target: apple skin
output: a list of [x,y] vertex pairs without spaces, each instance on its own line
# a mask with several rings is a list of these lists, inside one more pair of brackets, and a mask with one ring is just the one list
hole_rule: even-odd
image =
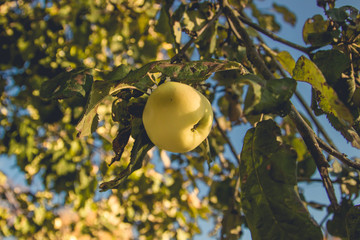
[[151,141],[161,149],[177,153],[182,153],[190,151],[194,149],[204,141],[209,134],[211,130],[213,119],[213,113],[211,104],[206,97],[189,85],[177,82],[166,82],[154,90],[149,97],[144,109],[142,118],[145,129]]

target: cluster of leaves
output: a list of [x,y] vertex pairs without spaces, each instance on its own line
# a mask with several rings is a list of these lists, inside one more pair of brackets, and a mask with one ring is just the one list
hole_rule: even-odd
[[[292,107],[290,100],[296,92],[297,81],[308,82],[313,88],[311,109],[315,115],[325,115],[334,127],[356,148],[360,148],[360,89],[360,54],[360,15],[356,8],[349,6],[338,8],[325,2],[323,6],[326,18],[318,15],[308,19],[303,28],[303,41],[311,46],[302,49],[306,55],[295,61],[289,52],[272,50],[268,48],[255,28],[242,28],[251,41],[260,43],[257,53],[273,76],[270,80],[254,62],[245,38],[240,39],[227,11],[223,11],[225,1],[167,1],[149,0],[127,1],[96,1],[84,0],[67,2],[9,1],[0,4],[0,68],[1,72],[0,91],[0,154],[16,157],[17,165],[24,174],[29,185],[26,190],[15,188],[1,171],[0,180],[0,236],[14,236],[20,239],[74,237],[132,239],[134,228],[140,239],[155,239],[166,238],[187,239],[199,233],[198,218],[215,220],[213,235],[226,239],[238,239],[242,234],[242,227],[248,227],[254,239],[322,239],[322,231],[309,215],[307,207],[317,207],[315,203],[308,202],[297,188],[298,181],[304,179],[311,181],[317,167],[294,123],[287,116]],[[155,151],[142,125],[141,114],[148,95],[156,85],[168,79],[187,83],[199,89],[210,99],[216,109],[216,123],[208,138],[208,153],[196,148],[194,152],[183,154],[169,154],[161,150]],[[335,236],[357,239],[359,226],[358,208],[353,203],[359,192],[359,171],[333,160],[332,165],[334,180],[341,185],[342,200],[339,209],[327,208],[332,217],[326,224],[327,231]],[[291,25],[296,23],[296,16],[284,6],[273,4],[274,15],[260,10],[254,1],[229,1],[232,10],[247,19],[243,9],[252,13],[252,19],[263,32],[279,30],[278,16]],[[240,157],[235,152],[232,156],[225,151],[227,145],[234,147],[227,135],[236,126],[247,128]],[[40,180],[43,191],[33,192],[34,184]],[[184,39],[193,45],[184,44]],[[204,188],[210,191],[202,194]]]

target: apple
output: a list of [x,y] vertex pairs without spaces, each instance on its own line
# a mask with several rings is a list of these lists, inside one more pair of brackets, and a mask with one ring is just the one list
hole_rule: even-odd
[[143,113],[142,120],[147,134],[152,142],[161,149],[177,153],[182,153],[190,151],[194,149],[204,141],[209,134],[211,130],[213,119],[213,113],[211,104],[205,96],[191,86],[177,82],[167,82],[157,87],[150,95],[146,103]]

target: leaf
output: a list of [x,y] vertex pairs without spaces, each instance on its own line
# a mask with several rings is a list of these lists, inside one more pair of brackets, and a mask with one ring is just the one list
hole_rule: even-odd
[[116,67],[111,71],[103,76],[103,78],[107,81],[119,81],[126,77],[129,73],[131,71],[131,67],[127,65],[123,64],[120,65]]
[[353,127],[351,127],[344,125],[344,123],[337,118],[331,115],[327,115],[327,118],[333,127],[342,134],[344,138],[350,142],[353,147],[360,149],[360,137],[357,132]]
[[131,128],[130,126],[126,126],[126,127],[119,129],[117,135],[113,141],[112,144],[115,155],[112,159],[109,165],[109,166],[113,164],[115,161],[119,161],[129,140],[131,132]]
[[311,177],[316,171],[316,165],[313,158],[312,157],[308,152],[302,159],[302,161],[298,161],[297,170],[297,175],[298,177],[307,178],[311,178]]
[[211,166],[211,164],[214,160],[211,155],[209,141],[207,137],[199,146],[201,156],[204,157],[207,162],[209,169]]
[[279,5],[275,3],[273,3],[273,7],[275,11],[281,14],[284,20],[284,21],[289,23],[293,26],[295,26],[296,22],[296,15],[287,8],[287,7]]
[[353,240],[360,239],[360,205],[356,205],[351,208],[346,215],[345,222],[346,222],[346,226],[347,236],[349,240]]
[[124,170],[114,179],[107,182],[105,182],[101,183],[99,187],[101,192],[111,189],[115,189],[116,188],[133,172],[141,167],[144,158],[147,153],[154,145],[150,140],[147,135],[145,129],[142,127],[138,134],[135,138],[135,141],[132,149],[130,158],[130,162],[125,170]]
[[183,13],[183,17],[181,23],[182,26],[190,31],[195,32],[199,31],[206,23],[206,19],[201,12],[196,9],[192,9],[194,10],[187,11]]
[[355,91],[356,85],[355,87],[355,82],[351,77],[346,78],[342,77],[342,73],[347,71],[350,67],[350,60],[348,56],[337,50],[333,49],[331,50],[319,51],[314,55],[313,60],[315,64],[319,67],[325,77],[328,84],[335,90],[338,95],[339,99],[346,103],[350,102]]
[[145,92],[150,87],[154,84],[148,76],[148,73],[162,73],[164,76],[172,78],[182,82],[192,83],[206,80],[208,78],[215,72],[233,70],[239,70],[243,73],[248,71],[239,63],[231,61],[223,61],[219,60],[207,61],[194,61],[182,63],[172,63],[167,60],[163,61],[157,61],[151,62],[136,70],[131,71],[121,80],[119,84],[119,88],[116,86],[111,89],[111,94],[115,94],[119,89],[122,89],[121,84],[127,84],[133,86]]
[[295,80],[290,78],[286,78],[282,79],[271,79],[265,82],[264,86],[259,85],[259,84],[249,79],[245,81],[250,83],[252,87],[249,89],[250,95],[246,97],[245,104],[244,114],[278,113],[282,114],[282,113],[286,112],[288,102],[296,89],[297,84]]
[[332,8],[326,11],[325,12],[327,16],[336,22],[340,23],[344,23],[347,18],[348,18],[348,14],[346,12],[344,8]]
[[306,44],[310,44],[314,46],[321,46],[329,44],[332,40],[332,36],[331,32],[328,32],[328,28],[329,22],[324,20],[322,16],[320,15],[316,15],[311,18],[307,19],[303,27],[303,39]]
[[324,76],[317,66],[310,60],[302,56],[298,60],[295,67],[293,71],[293,78],[299,81],[309,82],[315,90],[318,98],[319,105],[323,111],[329,114],[333,115],[341,121],[345,121],[344,124],[351,126],[353,122],[353,118],[352,115],[348,109],[339,99],[335,91],[329,85],[326,81]]
[[356,8],[352,6],[347,5],[345,6],[340,7],[340,10],[345,11],[345,12],[351,20],[356,21],[358,14],[359,14],[359,10]]
[[[115,92],[113,86],[115,82],[109,81],[95,81],[90,92],[89,98],[84,115],[76,127],[78,132],[78,137],[84,137],[89,135],[95,130],[97,126],[94,121],[97,121],[97,108],[104,99],[109,96],[114,92]],[[115,89],[119,91],[122,89],[127,88],[132,88],[132,86],[124,84],[118,84]]]
[[231,209],[224,211],[223,218],[221,224],[222,225],[221,232],[221,239],[235,240],[239,239],[242,234],[242,224],[243,224],[245,219],[244,219],[238,211],[234,209]]
[[253,2],[250,6],[252,11],[252,15],[256,18],[258,19],[259,25],[267,30],[272,32],[276,32],[280,30],[280,26],[276,21],[274,15],[266,14],[260,11],[254,3]]
[[350,59],[343,53],[338,50],[334,49],[330,49],[332,50],[327,50],[319,51],[314,55],[313,60],[314,62],[321,71],[329,84],[333,87],[340,78],[341,78],[341,74],[348,68],[350,67]]
[[153,72],[160,72],[164,75],[175,79],[179,81],[187,83],[191,83],[203,81],[210,77],[214,72],[233,70],[239,70],[244,73],[247,71],[241,64],[236,62],[228,61],[212,60],[214,61],[195,61],[183,63],[171,63],[167,61],[159,62],[154,68]]
[[264,239],[300,239],[322,239],[321,229],[314,223],[295,190],[296,182],[296,153],[287,146],[282,144],[276,140],[280,133],[280,129],[272,119],[267,121],[259,122],[256,128],[250,129],[245,135],[243,148],[241,154],[240,174],[241,178],[241,200],[242,206],[253,240]]
[[161,7],[159,19],[156,25],[155,26],[155,31],[164,35],[167,42],[172,43],[173,43],[176,41],[174,33],[174,29],[171,26],[171,19],[169,18],[169,14],[167,13],[168,9],[169,8],[163,7],[162,9]]
[[289,73],[291,74],[295,66],[295,61],[289,52],[285,51],[280,51],[275,57],[279,62],[284,69]]
[[41,86],[40,91],[40,95],[42,98],[55,99],[62,99],[71,97],[77,94],[84,97],[89,91],[93,82],[93,78],[89,73],[89,68],[79,68],[66,72],[64,72],[49,80],[44,82]]
[[351,201],[347,199],[343,198],[340,205],[339,209],[335,212],[332,218],[333,219],[328,220],[326,224],[326,228],[331,235],[339,237],[343,239],[347,237],[346,225],[346,221],[344,221],[346,218],[347,214],[353,205]]

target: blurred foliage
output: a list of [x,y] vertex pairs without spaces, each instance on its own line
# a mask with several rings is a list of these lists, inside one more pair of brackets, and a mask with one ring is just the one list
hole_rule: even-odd
[[[244,228],[249,228],[254,239],[321,239],[321,230],[308,213],[308,207],[323,209],[324,205],[307,201],[298,185],[299,181],[316,182],[316,165],[294,124],[287,116],[298,81],[308,82],[313,88],[311,108],[315,115],[325,115],[337,131],[356,148],[360,148],[360,53],[360,17],[358,9],[352,6],[336,8],[333,1],[316,1],[324,11],[323,15],[310,16],[304,24],[302,32],[304,43],[309,46],[307,55],[296,60],[289,52],[268,49],[257,31],[249,27],[244,27],[258,49],[260,57],[277,79],[265,79],[250,61],[243,41],[235,37],[220,6],[221,1],[102,0],[54,1],[1,1],[0,6],[0,145],[1,162],[14,157],[17,166],[7,166],[18,170],[25,175],[26,184],[19,186],[5,174],[7,168],[0,172],[0,237],[13,237],[20,239],[189,239],[203,231],[199,223],[200,219],[214,223],[211,232],[205,233],[220,239],[240,239]],[[155,148],[146,135],[141,120],[142,110],[149,94],[155,86],[169,79],[187,83],[201,91],[214,105],[216,121],[206,143],[192,152],[181,154],[168,153]],[[359,207],[353,204],[359,194],[360,180],[358,171],[329,157],[331,165],[330,171],[334,184],[339,184],[342,199],[339,210],[335,211],[329,206],[326,210],[331,217],[326,224],[326,233],[343,238],[356,239],[359,234]],[[297,20],[295,14],[284,6],[274,3],[270,9],[261,9],[255,0],[229,0],[232,8],[246,17],[245,12],[251,16],[251,20],[264,30],[278,33],[283,23],[294,26]],[[228,138],[227,134],[240,127],[248,131],[243,144]],[[228,148],[235,145],[242,148],[241,156],[229,153]],[[194,43],[184,48],[189,41]]]

